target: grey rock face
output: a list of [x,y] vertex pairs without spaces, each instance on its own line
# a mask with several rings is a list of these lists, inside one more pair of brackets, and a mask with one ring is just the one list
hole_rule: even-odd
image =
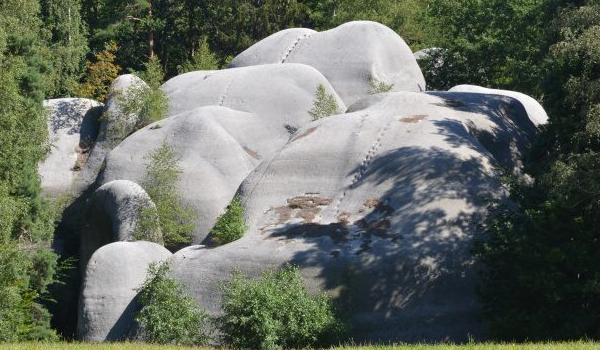
[[310,65],[322,73],[330,82],[345,103],[349,105],[366,96],[371,88],[371,82],[375,80],[394,85],[393,91],[425,91],[425,79],[408,45],[392,30],[378,23],[365,21],[346,23],[336,28],[319,33],[304,29],[292,29],[276,33],[254,45],[234,58],[230,67],[239,67],[272,63],[300,63]]
[[134,240],[134,235],[139,219],[140,211],[145,208],[155,208],[154,204],[144,190],[136,183],[124,180],[118,180],[107,183],[96,190],[90,198],[85,215],[85,227],[81,239],[81,245],[80,262],[83,269],[86,265],[89,257],[100,247],[113,242]]
[[119,96],[125,96],[130,92],[133,87],[143,86],[147,84],[135,75],[129,74],[120,76],[112,82],[110,89],[110,94],[107,100],[102,116],[98,137],[81,172],[77,187],[80,191],[85,189],[95,181],[96,177],[102,169],[105,158],[109,151],[121,142],[121,137],[125,136],[131,132],[136,122],[136,115],[123,115],[120,109],[120,100]]
[[[471,87],[457,87],[448,92],[417,93],[425,84],[408,47],[390,30],[373,22],[353,22],[323,33],[302,29],[284,30],[256,44],[235,59],[230,70],[186,73],[164,84],[163,89],[170,99],[170,117],[133,133],[106,156],[106,166],[96,182],[103,185],[90,201],[91,218],[88,254],[109,241],[129,240],[137,218],[129,214],[128,198],[145,198],[143,191],[127,182],[144,183],[146,156],[166,140],[179,156],[183,174],[177,186],[184,201],[200,215],[194,243],[206,243],[207,234],[236,192],[241,196],[249,229],[242,239],[213,249],[195,244],[174,254],[160,253],[153,260],[169,256],[173,276],[184,284],[201,306],[214,315],[220,314],[220,284],[229,279],[234,268],[257,278],[262,271],[292,263],[298,265],[310,291],[324,290],[343,304],[354,326],[352,336],[355,341],[376,342],[466,341],[469,337],[485,338],[479,317],[480,306],[475,295],[475,263],[469,249],[492,200],[506,200],[506,193],[497,176],[504,167],[518,174],[522,166],[520,158],[546,117],[539,104],[523,94]],[[133,249],[130,243],[104,245],[93,255],[88,266],[80,304],[79,337],[84,340],[116,340],[128,335],[132,329],[133,289],[142,283],[150,258],[148,252],[159,247]],[[310,122],[309,114],[318,84],[323,84],[345,113]],[[395,85],[393,92],[368,95],[369,84],[372,78]],[[112,278],[108,270],[120,271],[117,266],[133,266]]]
[[137,289],[141,287],[146,277],[148,267],[151,263],[165,261],[171,256],[170,252],[160,245],[149,242],[118,242],[106,245],[96,251],[91,258],[86,268],[79,305],[78,322],[78,339],[89,342],[112,341],[121,341],[130,338],[135,331],[135,316],[139,310],[139,306],[136,301]]
[[538,126],[548,123],[548,116],[543,107],[536,100],[529,96],[519,92],[505,90],[491,89],[473,85],[459,85],[448,90],[451,92],[465,92],[500,95],[511,97],[519,101],[524,107],[533,123]]
[[105,168],[99,179],[100,184],[119,179],[124,179],[143,184],[146,173],[147,155],[160,145],[163,140],[167,140],[181,158],[179,163],[183,171],[178,191],[186,203],[194,207],[198,214],[197,229],[194,239],[195,244],[203,242],[218,217],[231,200],[242,181],[260,162],[271,157],[273,153],[287,142],[295,130],[310,122],[308,111],[313,107],[317,86],[321,84],[334,96],[341,110],[347,109],[329,83],[317,70],[305,65],[292,64],[288,65],[268,65],[210,72],[194,72],[181,75],[169,81],[162,87],[169,98],[172,117],[146,127],[129,137],[108,155]]
[[48,126],[50,146],[50,153],[39,165],[39,170],[42,188],[45,194],[52,197],[56,197],[71,192],[73,184],[79,173],[81,166],[85,163],[89,150],[97,138],[99,127],[99,120],[102,110],[102,104],[92,100],[76,98],[63,98],[44,101],[44,106],[49,110],[48,119]]
[[339,299],[352,316],[355,341],[464,341],[469,334],[477,337],[482,335],[474,289],[474,262],[469,253],[470,242],[486,212],[488,200],[504,197],[495,165],[514,166],[514,159],[504,154],[506,146],[521,151],[527,146],[535,128],[522,108],[514,108],[510,98],[477,94],[443,94],[436,96],[419,93],[387,93],[371,106],[356,112],[331,117],[308,124],[270,160],[264,162],[246,178],[240,189],[250,230],[241,240],[213,249],[187,248],[176,253],[172,258],[174,275],[185,284],[203,307],[216,314],[220,312],[219,284],[228,279],[230,270],[237,268],[252,276],[258,276],[262,270],[281,267],[286,262],[297,263],[312,290],[324,289]]

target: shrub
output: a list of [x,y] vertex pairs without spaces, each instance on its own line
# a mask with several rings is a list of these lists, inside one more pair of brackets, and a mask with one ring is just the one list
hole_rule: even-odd
[[320,84],[317,86],[316,97],[313,108],[308,112],[310,117],[314,121],[326,117],[340,113],[339,107],[337,103],[333,94],[328,94],[325,90],[324,85]]
[[251,281],[239,272],[234,272],[230,281],[222,286],[224,294],[222,307],[224,314],[218,320],[224,343],[234,348],[253,349],[272,349],[301,348],[332,345],[345,330],[344,325],[337,317],[331,300],[324,294],[313,296],[304,289],[302,277],[296,267],[289,265],[277,272],[265,271],[260,279]]
[[369,94],[375,94],[389,92],[393,89],[395,85],[393,84],[388,84],[375,78],[371,80]]
[[[180,178],[181,170],[178,165],[178,158],[171,146],[164,140],[159,147],[145,157],[150,161],[146,164],[147,176],[142,185],[156,206],[160,228],[165,247],[173,251],[183,246],[191,243],[191,238],[195,228],[194,222],[196,218],[195,212],[189,207],[183,204],[175,186]],[[153,241],[157,231],[154,211],[150,209],[142,209],[140,223],[135,234],[136,239],[143,239]]]
[[207,343],[208,335],[205,330],[208,322],[208,315],[198,307],[195,301],[184,289],[180,283],[168,276],[170,266],[168,262],[154,263],[149,266],[146,280],[139,290],[139,301],[142,307],[136,319],[140,326],[140,338],[151,343],[186,345],[203,345]]
[[135,116],[135,124],[132,131],[138,130],[154,122],[164,119],[167,113],[168,107],[168,99],[162,91],[160,87],[164,78],[164,74],[158,58],[155,56],[145,63],[145,71],[133,73],[145,81],[147,85],[141,83],[131,87],[124,93],[118,96],[119,106],[121,114],[120,118],[129,118],[129,116]]
[[103,51],[95,54],[94,62],[88,61],[85,62],[86,70],[85,81],[81,84],[79,94],[83,97],[95,99],[101,102],[105,102],[107,98],[110,85],[118,75],[121,67],[115,64],[116,57],[115,53],[119,47],[113,42],[105,44]]
[[242,237],[247,229],[247,227],[244,216],[244,208],[238,196],[235,196],[227,208],[225,213],[219,217],[211,232],[213,236],[213,241],[217,244],[226,244],[234,241]]

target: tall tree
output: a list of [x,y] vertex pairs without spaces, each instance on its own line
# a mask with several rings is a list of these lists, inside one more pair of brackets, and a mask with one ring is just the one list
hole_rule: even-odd
[[46,76],[52,69],[45,49],[44,34],[39,16],[39,4],[37,0],[5,0],[0,3],[0,101],[0,199],[0,297],[0,341],[15,341],[33,339],[47,339],[55,336],[49,327],[49,314],[41,304],[41,297],[46,293],[48,285],[53,282],[56,258],[50,247],[53,234],[53,214],[48,205],[40,196],[40,184],[36,165],[44,157],[47,143],[47,128],[42,102],[44,96]]
[[560,11],[558,18],[553,24],[558,41],[553,45],[547,58],[549,62],[548,76],[543,85],[550,117],[550,122],[529,160],[527,170],[536,181],[532,185],[513,182],[511,196],[519,206],[518,210],[504,209],[490,221],[490,234],[475,247],[486,267],[483,271],[480,293],[493,334],[502,339],[600,339],[600,316],[589,311],[600,307],[600,184],[600,42],[600,0],[573,1]]
[[44,27],[51,32],[50,45],[51,53],[54,68],[53,73],[50,77],[52,82],[48,92],[48,97],[71,96],[75,95],[77,88],[79,78],[82,72],[84,59],[88,50],[87,44],[86,29],[81,17],[81,4],[79,0],[41,0],[41,11]]

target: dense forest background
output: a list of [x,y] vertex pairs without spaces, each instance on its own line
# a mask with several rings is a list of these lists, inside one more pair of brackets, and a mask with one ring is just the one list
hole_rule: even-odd
[[526,159],[527,181],[507,175],[505,180],[518,209],[497,206],[473,252],[483,261],[479,294],[484,306],[484,317],[494,338],[508,340],[600,338],[600,280],[600,73],[600,0],[221,0],[1,0],[0,5],[0,305],[0,342],[72,337],[72,329],[61,328],[59,296],[55,294],[71,264],[52,243],[62,206],[42,198],[37,165],[49,150],[43,99],[62,97],[89,97],[102,100],[110,83],[117,74],[143,70],[150,59],[159,62],[167,78],[189,70],[224,68],[231,58],[264,37],[288,27],[308,27],[323,31],[351,20],[374,20],[393,28],[414,50],[436,47],[430,60],[421,61],[430,89],[444,89],[463,83],[520,91],[538,98],[551,116]]

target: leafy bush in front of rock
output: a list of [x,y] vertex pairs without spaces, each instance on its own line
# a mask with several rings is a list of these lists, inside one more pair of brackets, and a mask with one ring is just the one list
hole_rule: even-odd
[[205,345],[208,341],[207,327],[209,318],[205,312],[199,308],[192,296],[188,294],[180,283],[168,276],[170,265],[167,261],[162,263],[154,263],[149,266],[146,280],[139,291],[139,301],[142,307],[136,319],[140,326],[139,339],[150,343],[183,345]]
[[225,345],[235,348],[246,349],[284,349],[328,346],[334,344],[344,332],[346,327],[339,319],[331,299],[324,294],[312,295],[306,290],[298,268],[289,265],[278,271],[265,271],[260,279],[251,280],[239,272],[234,272],[230,281],[222,285],[223,297],[223,315],[218,321]]

